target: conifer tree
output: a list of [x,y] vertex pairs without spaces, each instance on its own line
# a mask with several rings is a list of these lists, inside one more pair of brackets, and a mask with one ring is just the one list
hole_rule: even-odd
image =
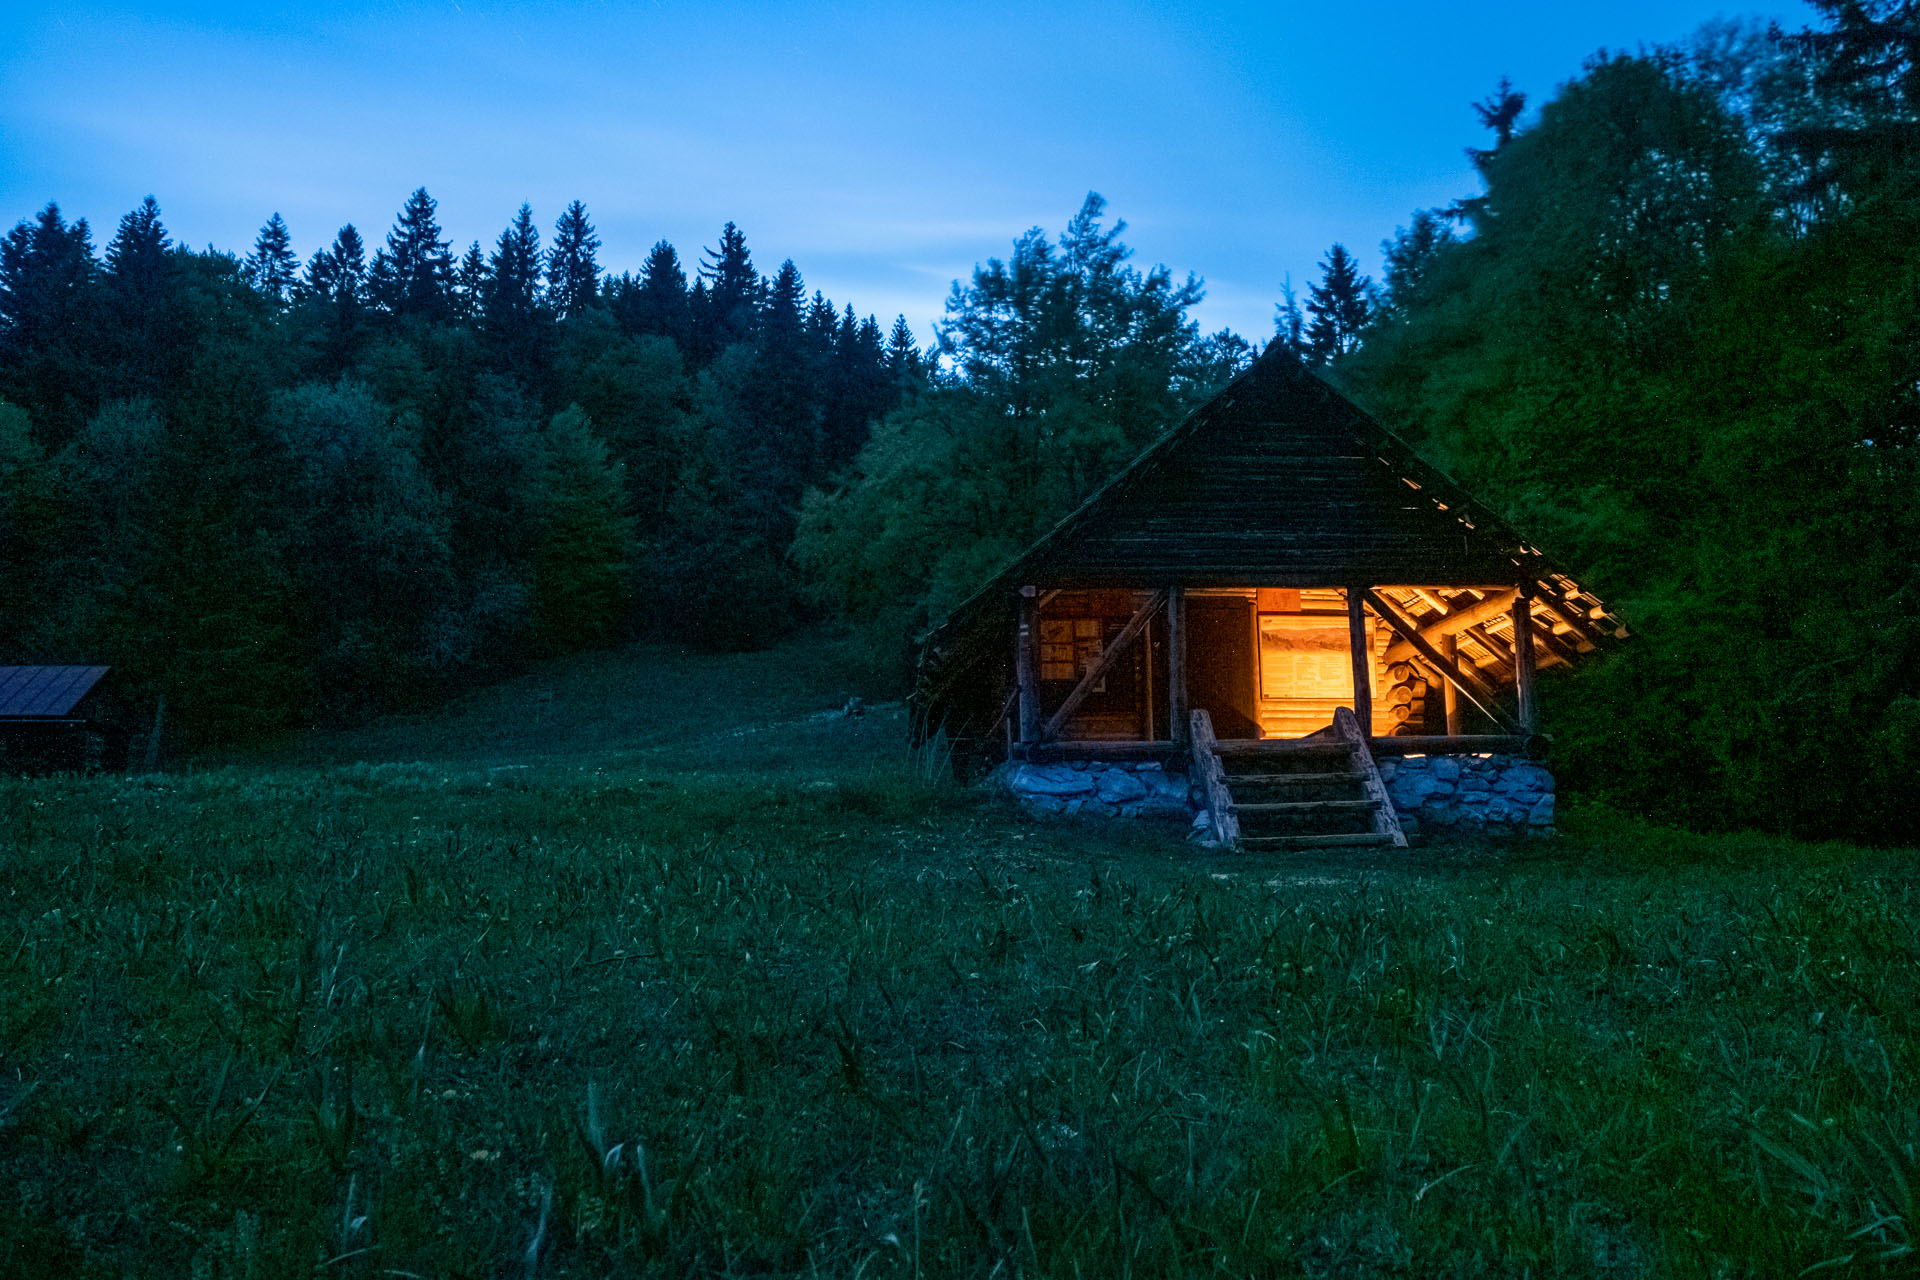
[[303,287],[303,296],[319,317],[318,345],[324,367],[333,371],[344,370],[353,354],[361,334],[368,287],[368,274],[364,242],[352,223],[341,226],[331,247],[316,252],[308,266]]
[[308,265],[304,288],[310,296],[340,306],[359,306],[365,299],[367,269],[364,244],[356,228],[350,223],[341,227],[331,247],[317,252]]
[[539,629],[543,640],[555,650],[600,644],[615,634],[623,615],[628,567],[635,550],[632,523],[624,513],[626,497],[620,466],[614,462],[586,414],[576,404],[553,417],[542,437],[542,456],[535,475],[534,519],[536,527],[535,578]]
[[1307,344],[1310,357],[1323,363],[1356,350],[1370,313],[1369,293],[1372,282],[1359,274],[1357,264],[1342,244],[1335,243],[1321,264],[1323,280],[1310,287],[1306,310],[1308,315]]
[[488,327],[496,332],[505,333],[518,330],[530,323],[540,299],[539,286],[541,255],[538,236],[529,205],[523,203],[511,224],[501,233],[488,265],[482,312]]
[[761,320],[762,336],[764,345],[789,347],[797,352],[800,347],[804,330],[802,308],[804,289],[802,278],[795,263],[790,258],[785,260],[769,285]]
[[688,305],[686,277],[674,246],[663,238],[652,247],[631,290],[622,296],[619,319],[629,333],[662,336],[684,345],[687,339]]
[[443,318],[448,308],[451,266],[448,243],[442,240],[436,217],[437,202],[421,187],[408,198],[386,242],[386,247],[376,254],[369,280],[373,303],[391,315],[428,321]]
[[1305,313],[1299,301],[1297,291],[1292,287],[1290,273],[1282,277],[1281,302],[1276,304],[1274,341],[1280,343],[1284,349],[1305,357],[1307,352]]
[[115,390],[122,395],[157,395],[166,377],[184,353],[180,351],[170,257],[172,243],[162,223],[156,200],[149,194],[136,209],[124,215],[105,253],[107,284],[113,320],[107,345],[116,355],[120,378]]
[[276,210],[261,228],[253,250],[243,264],[244,276],[257,292],[272,301],[283,304],[288,301],[299,280],[299,260],[292,250],[290,233],[281,215]]
[[136,209],[124,215],[105,253],[107,269],[117,289],[128,295],[151,295],[162,289],[167,272],[166,256],[171,247],[171,240],[161,222],[159,209],[153,196],[148,195]]
[[453,271],[452,310],[454,318],[470,324],[480,318],[489,271],[487,261],[479,242],[474,240]]
[[67,225],[57,205],[50,202],[32,222],[21,221],[0,243],[0,390],[28,409],[49,441],[64,441],[89,415],[98,396],[98,375],[92,364],[97,267],[85,219]]
[[599,270],[596,255],[601,243],[581,201],[574,200],[556,223],[556,238],[547,260],[548,300],[560,318],[569,318],[596,301],[599,289]]
[[920,350],[904,314],[899,314],[889,333],[886,354],[886,361],[889,374],[896,383],[917,381],[923,376],[924,368]]
[[715,352],[727,345],[748,340],[752,336],[760,289],[759,277],[753,266],[744,235],[730,220],[723,228],[718,247],[702,251],[705,259],[699,270],[700,279],[708,285],[708,343]]
[[831,362],[835,346],[835,340],[838,327],[838,313],[832,302],[816,289],[807,312],[805,326],[809,348],[814,354],[815,358],[823,367]]

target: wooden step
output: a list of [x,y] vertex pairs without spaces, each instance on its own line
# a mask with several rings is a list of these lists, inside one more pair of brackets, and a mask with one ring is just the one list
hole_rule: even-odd
[[1233,803],[1232,808],[1238,814],[1261,813],[1307,813],[1317,811],[1345,811],[1370,810],[1376,807],[1376,802],[1371,799],[1355,800],[1305,801],[1257,803]]
[[1286,757],[1351,756],[1352,744],[1340,741],[1281,739],[1277,740],[1234,740],[1217,742],[1215,749],[1218,755],[1224,758],[1253,756]]
[[1330,773],[1264,774],[1226,774],[1225,781],[1230,785],[1242,783],[1261,784],[1272,782],[1293,783],[1314,783],[1318,784],[1362,781],[1361,775],[1351,772]]
[[1238,843],[1243,848],[1253,847],[1268,848],[1296,848],[1354,846],[1379,846],[1393,844],[1392,837],[1384,832],[1357,833],[1329,835],[1241,836]]

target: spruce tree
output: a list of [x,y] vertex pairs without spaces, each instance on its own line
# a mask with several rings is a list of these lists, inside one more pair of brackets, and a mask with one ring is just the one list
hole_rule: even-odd
[[136,209],[124,215],[105,253],[106,266],[117,290],[127,294],[153,294],[162,289],[167,273],[167,253],[172,247],[170,238],[161,222],[159,209],[153,196],[148,195]]
[[442,319],[448,310],[451,267],[448,243],[442,240],[436,217],[437,204],[424,188],[418,188],[408,199],[386,241],[386,247],[377,254],[369,276],[373,303],[391,315],[427,321]]
[[802,278],[795,263],[789,258],[784,261],[769,286],[761,320],[763,340],[766,345],[788,346],[797,351],[801,346],[804,330],[802,308],[804,289]]
[[292,249],[290,233],[281,215],[276,210],[261,228],[253,250],[243,264],[244,276],[257,292],[272,301],[283,304],[288,301],[299,280],[299,262]]
[[1323,363],[1352,352],[1358,347],[1361,333],[1369,319],[1371,282],[1359,274],[1357,264],[1342,244],[1335,243],[1321,264],[1322,280],[1309,289],[1307,339],[1308,352],[1312,359]]
[[365,299],[367,270],[364,244],[356,228],[350,223],[340,228],[332,245],[327,249],[318,251],[308,265],[304,288],[310,296],[338,307],[358,307]]
[[361,333],[369,285],[364,242],[351,223],[341,226],[331,247],[317,252],[308,266],[302,292],[319,317],[318,342],[323,367],[335,372],[344,370],[354,355]]
[[620,313],[621,324],[629,333],[667,337],[684,346],[688,337],[688,302],[686,277],[674,246],[663,238],[653,246],[632,289],[623,296]]
[[104,255],[112,324],[106,344],[116,357],[119,377],[113,390],[120,395],[158,395],[171,372],[186,354],[180,347],[170,255],[173,245],[161,221],[158,204],[150,194],[136,209],[124,215]]
[[0,390],[28,410],[49,442],[65,441],[91,413],[100,393],[94,350],[98,322],[97,267],[86,220],[67,225],[57,205],[49,203],[32,223],[21,221],[0,243]]
[[489,271],[487,261],[479,242],[474,240],[455,268],[453,277],[452,308],[454,317],[461,322],[472,323],[480,318]]
[[583,203],[575,199],[556,223],[556,238],[547,260],[548,299],[560,319],[568,318],[594,303],[599,292],[599,270],[596,255],[601,243],[588,217]]
[[833,303],[816,289],[807,312],[805,326],[809,348],[822,365],[831,361],[838,325],[838,313]]
[[529,205],[523,203],[513,221],[501,234],[488,264],[482,314],[488,328],[499,334],[516,334],[531,323],[540,299],[539,286],[541,255],[538,236]]
[[1274,341],[1280,344],[1282,348],[1302,356],[1307,355],[1306,330],[1306,317],[1289,274],[1283,276],[1281,287],[1281,302],[1276,305]]
[[535,529],[534,561],[538,624],[541,639],[553,649],[563,650],[603,643],[617,633],[624,611],[628,566],[635,550],[632,523],[625,513],[626,497],[622,471],[582,410],[575,404],[552,418],[541,440],[541,457],[534,476],[533,514]]
[[889,374],[896,384],[920,380],[924,372],[921,353],[906,317],[902,314],[897,316],[889,334],[886,355],[886,361]]
[[708,285],[708,319],[711,327],[706,337],[711,350],[715,352],[730,344],[749,340],[753,333],[755,314],[761,290],[758,275],[752,264],[743,233],[730,221],[724,225],[718,247],[703,251],[705,259],[699,270],[700,279]]

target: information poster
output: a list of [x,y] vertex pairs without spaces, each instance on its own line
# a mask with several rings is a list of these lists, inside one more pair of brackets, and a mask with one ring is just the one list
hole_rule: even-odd
[[1334,617],[1287,615],[1263,615],[1259,617],[1261,694],[1262,700],[1307,699],[1335,699],[1352,702],[1353,680],[1346,619]]

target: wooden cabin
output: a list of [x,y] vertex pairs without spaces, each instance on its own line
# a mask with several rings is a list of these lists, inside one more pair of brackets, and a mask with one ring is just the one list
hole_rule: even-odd
[[[1627,633],[1603,603],[1289,352],[1274,348],[1163,437],[938,626],[922,643],[911,707],[916,735],[946,734],[960,756],[1033,764],[1150,762],[1189,769],[1196,794],[1205,795],[1209,775],[1227,780],[1201,809],[1223,843],[1256,843],[1234,820],[1258,812],[1280,842],[1401,843],[1379,762],[1397,757],[1524,760],[1537,754],[1535,672],[1581,661]],[[1251,781],[1283,772],[1327,779],[1351,771],[1350,786]],[[1335,805],[1366,830],[1310,830]]]
[[112,687],[111,668],[104,666],[0,666],[0,768],[9,773],[42,773],[125,768],[127,743],[122,707]]

